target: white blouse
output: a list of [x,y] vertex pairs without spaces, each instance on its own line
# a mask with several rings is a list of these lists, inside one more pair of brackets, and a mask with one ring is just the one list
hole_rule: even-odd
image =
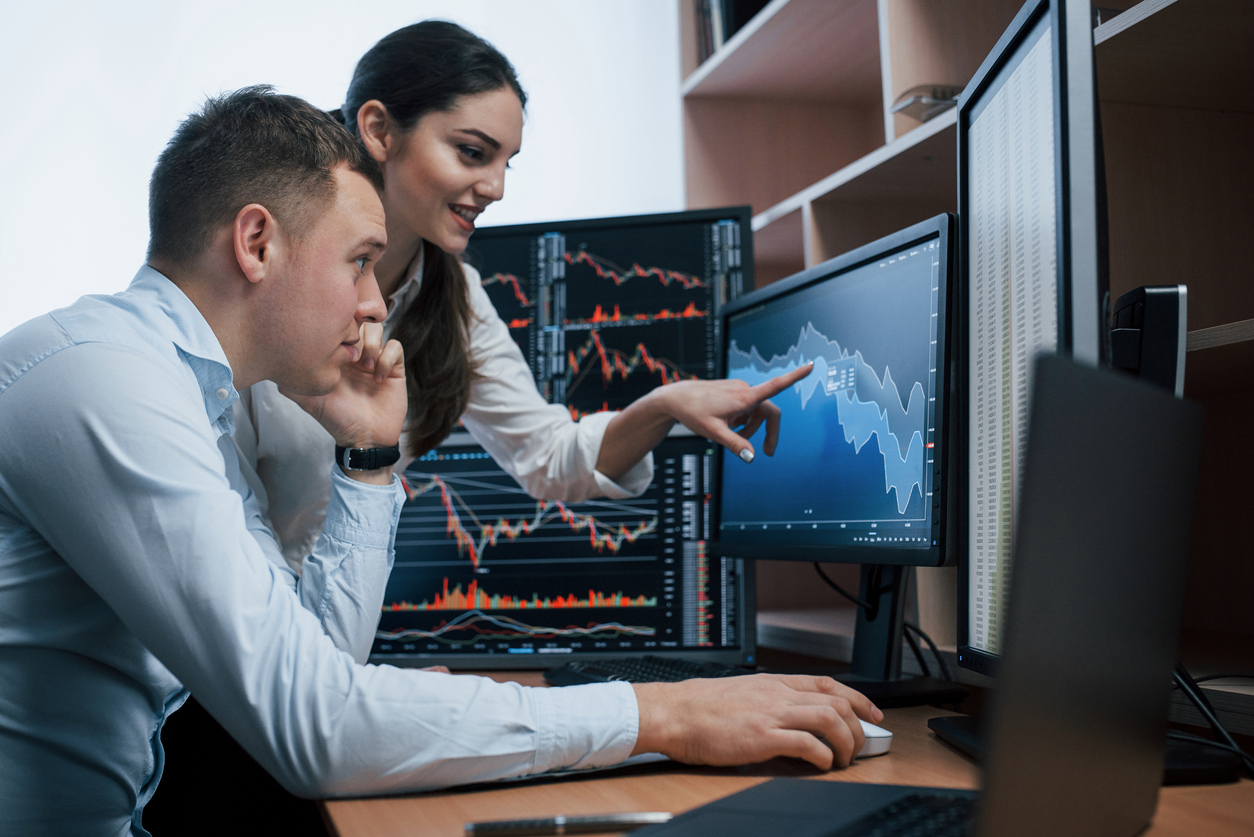
[[[654,473],[651,453],[615,482],[595,469],[605,428],[616,413],[601,412],[574,421],[564,405],[546,403],[538,392],[530,369],[482,286],[479,272],[464,263],[473,312],[469,342],[481,376],[471,384],[469,402],[461,421],[470,433],[534,498],[575,502],[602,496],[618,499],[637,496],[647,488]],[[335,441],[313,417],[278,392],[277,385],[265,380],[246,391],[235,405],[236,441],[242,471],[282,547],[283,558],[296,573],[321,532],[331,491],[329,463],[333,461]],[[400,288],[390,297],[384,337],[391,337],[404,311],[418,298],[424,259],[419,253]],[[405,469],[411,458],[404,453],[397,472]]]

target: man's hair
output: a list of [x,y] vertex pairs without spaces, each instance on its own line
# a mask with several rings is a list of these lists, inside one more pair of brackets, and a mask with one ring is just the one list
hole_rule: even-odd
[[298,239],[332,204],[337,191],[333,170],[341,164],[366,177],[380,191],[384,184],[377,163],[341,124],[298,97],[275,94],[270,86],[252,86],[208,100],[200,111],[191,115],[181,124],[160,156],[150,182],[149,210],[150,232],[148,260],[159,258],[183,266],[203,254],[220,228],[232,222],[242,207],[255,202],[270,211],[286,234]]

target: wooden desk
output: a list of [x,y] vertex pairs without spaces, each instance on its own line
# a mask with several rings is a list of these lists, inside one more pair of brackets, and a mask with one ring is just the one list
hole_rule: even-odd
[[[404,797],[324,802],[328,822],[340,837],[461,837],[465,821],[651,810],[679,813],[779,776],[812,777],[826,780],[968,788],[979,786],[979,771],[972,761],[936,739],[926,727],[926,719],[947,713],[929,706],[887,710],[883,726],[894,732],[892,751],[887,755],[855,763],[850,769],[823,774],[799,762],[780,760],[742,768],[698,768],[669,764],[642,768],[626,775],[585,778],[473,790],[437,792]],[[1146,834],[1150,837],[1192,837],[1201,833],[1221,837],[1254,834],[1254,781],[1244,780],[1235,785],[1162,789],[1156,821]],[[509,677],[532,686],[541,684],[538,673]]]

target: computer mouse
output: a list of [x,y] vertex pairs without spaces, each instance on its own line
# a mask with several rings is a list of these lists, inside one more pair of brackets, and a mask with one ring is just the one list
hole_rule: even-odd
[[892,732],[860,719],[865,738],[865,742],[857,757],[862,758],[871,757],[885,754],[889,751],[893,735]]

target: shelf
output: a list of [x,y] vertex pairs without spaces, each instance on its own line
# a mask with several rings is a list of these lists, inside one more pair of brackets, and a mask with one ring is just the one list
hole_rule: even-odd
[[808,203],[822,199],[890,199],[943,191],[947,181],[951,192],[956,188],[956,109],[951,109],[890,143],[863,157],[753,217],[751,226],[755,232],[764,228]]
[[1098,27],[1094,33],[1100,99],[1104,101],[1220,111],[1254,113],[1254,86],[1249,84],[1254,43],[1254,19],[1248,0],[1147,0]]
[[[775,0],[751,19],[740,31],[684,81],[680,90],[685,97],[728,97],[817,102],[877,107],[881,97],[879,41],[875,0]],[[832,55],[841,56],[838,71],[833,71]]]
[[1221,346],[1249,341],[1254,341],[1254,319],[1250,319],[1189,332],[1187,336],[1187,351],[1192,352]]
[[[842,607],[806,610],[759,611],[757,615],[757,644],[762,647],[802,654],[847,664],[851,661],[856,613],[854,607]],[[940,644],[939,649],[953,677],[962,685],[988,687],[995,684],[992,679],[957,665],[956,647]],[[913,656],[903,647],[902,672],[908,675],[919,675],[923,673]],[[925,657],[930,659],[930,653],[925,652]],[[939,676],[934,670],[931,676]]]

